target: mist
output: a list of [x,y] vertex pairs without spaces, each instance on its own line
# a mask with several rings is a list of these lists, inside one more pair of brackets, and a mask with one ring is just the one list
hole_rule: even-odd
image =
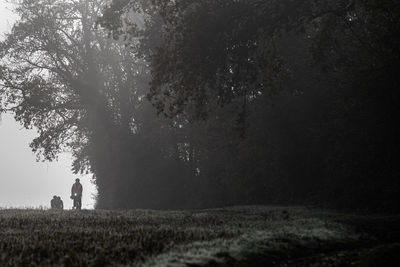
[[[39,160],[52,161],[61,153],[73,153],[72,171],[76,174],[91,173],[98,189],[97,206],[103,208],[200,208],[247,204],[267,204],[276,203],[314,205],[339,208],[398,210],[398,168],[393,156],[398,149],[396,120],[397,76],[396,39],[386,40],[383,36],[394,34],[383,30],[372,36],[365,36],[362,29],[375,30],[363,17],[376,16],[383,28],[391,25],[379,7],[357,6],[340,7],[330,2],[319,9],[337,8],[338,12],[315,18],[308,4],[287,4],[267,18],[251,15],[257,2],[221,3],[204,2],[194,9],[182,6],[171,12],[159,12],[163,8],[169,9],[173,2],[147,7],[145,3],[124,7],[100,1],[33,4],[26,0],[15,7],[16,22],[2,43],[2,110],[13,113],[23,127],[37,130],[40,135],[29,144]],[[281,22],[280,27],[273,24],[280,12],[292,18]],[[177,16],[183,19],[171,24],[166,22]],[[360,38],[376,47],[373,51]],[[336,21],[336,27],[330,28],[330,21]],[[202,13],[210,17],[203,21]],[[347,30],[356,32],[348,35]]]
[[[92,190],[83,192],[87,203],[90,192],[97,192],[92,204],[98,211],[133,210],[148,209],[162,211],[176,210],[181,212],[232,207],[305,207],[327,212],[333,210],[353,214],[368,214],[383,213],[397,216],[400,208],[400,169],[397,159],[400,143],[399,121],[400,9],[395,1],[285,1],[234,0],[124,1],[113,0],[45,1],[23,0],[13,6],[15,20],[0,43],[0,114],[11,114],[20,127],[37,132],[35,136],[29,135],[29,147],[40,162],[55,162],[70,154],[72,158],[68,173],[71,178],[57,184],[64,189],[63,198],[70,202],[69,189],[75,177],[85,177],[84,189],[92,182]],[[263,208],[255,208],[257,216],[286,220],[295,217],[292,208],[276,213]],[[19,150],[22,140],[0,152],[8,158]],[[10,180],[1,179],[0,186],[14,192]],[[14,165],[21,168],[28,164],[21,156]],[[11,132],[0,138],[14,140]],[[211,218],[224,214],[219,209]],[[31,176],[34,185],[40,178]]]

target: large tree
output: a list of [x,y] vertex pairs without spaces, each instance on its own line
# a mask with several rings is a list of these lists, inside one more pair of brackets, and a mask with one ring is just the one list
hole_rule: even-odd
[[126,50],[123,43],[108,38],[108,33],[98,28],[96,21],[106,1],[55,1],[51,0],[37,1],[25,0],[15,7],[20,18],[1,44],[1,76],[2,84],[0,88],[1,111],[11,111],[25,127],[37,129],[39,136],[32,141],[31,146],[41,159],[53,161],[61,151],[71,151],[75,159],[73,166],[74,172],[89,171],[94,174],[99,193],[99,206],[112,207],[118,194],[127,195],[131,187],[126,187],[127,180],[139,180],[133,173],[132,155],[136,155],[144,135],[142,129],[156,127],[155,116],[151,115],[151,107],[144,102],[149,74],[146,62],[136,57],[134,51]]
[[[86,166],[94,173],[99,190],[99,207],[200,207],[232,204],[269,203],[277,201],[343,205],[350,202],[356,206],[397,209],[399,186],[397,179],[399,170],[394,159],[399,144],[395,124],[397,116],[399,43],[399,5],[393,1],[339,1],[207,0],[141,1],[113,0],[102,13],[103,1],[43,1],[23,0],[17,10],[22,17],[5,41],[1,43],[2,110],[11,110],[26,127],[37,127],[40,136],[32,142],[33,149],[46,159],[53,159],[61,150],[71,150],[76,158],[74,171],[84,170]],[[149,99],[158,113],[170,118],[155,117]],[[108,28],[109,33],[97,27],[98,23]]]

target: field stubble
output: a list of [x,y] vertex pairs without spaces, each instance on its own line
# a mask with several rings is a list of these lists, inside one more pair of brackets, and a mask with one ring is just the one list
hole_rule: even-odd
[[[357,216],[334,213],[323,213],[298,207],[286,208],[257,206],[207,210],[187,211],[159,211],[145,210],[111,211],[97,210],[93,211],[11,210],[0,210],[0,266],[236,266],[341,266],[346,265],[375,266],[369,265],[378,252],[390,258],[400,252],[397,245],[398,235],[386,235],[389,239],[378,235],[385,231],[397,233],[400,220],[398,216],[386,217]],[[383,228],[378,232],[370,231],[380,225]],[[391,228],[384,225],[390,222]]]

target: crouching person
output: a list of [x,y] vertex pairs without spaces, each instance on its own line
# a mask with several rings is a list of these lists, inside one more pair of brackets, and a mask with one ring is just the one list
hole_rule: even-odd
[[63,210],[63,202],[60,196],[53,196],[53,199],[51,201],[51,209]]
[[60,196],[58,196],[57,199],[57,209],[62,210],[63,210],[64,207],[63,202]]
[[57,209],[57,200],[58,202],[57,196],[54,195],[52,199],[51,200],[51,209]]

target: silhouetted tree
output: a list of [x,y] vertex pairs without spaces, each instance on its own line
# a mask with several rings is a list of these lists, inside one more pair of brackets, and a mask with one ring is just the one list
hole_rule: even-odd
[[[61,151],[71,151],[75,159],[73,166],[73,172],[88,171],[93,172],[99,193],[98,206],[107,208],[118,207],[131,207],[162,206],[163,198],[158,196],[150,200],[151,194],[157,194],[158,183],[163,183],[164,174],[170,172],[171,177],[180,167],[168,165],[162,151],[169,146],[155,141],[170,131],[167,122],[162,124],[156,116],[150,104],[145,101],[149,72],[146,62],[135,56],[135,52],[125,49],[124,44],[108,38],[108,34],[97,27],[96,21],[105,2],[99,1],[35,1],[25,0],[18,5],[16,11],[21,16],[1,46],[1,78],[4,82],[1,87],[2,111],[14,112],[15,118],[27,128],[37,128],[39,135],[30,145],[42,160],[54,160]],[[181,177],[173,177],[168,180],[165,175],[165,181],[171,182]],[[164,168],[154,168],[153,162],[156,166],[164,166]],[[174,193],[168,192],[167,197]]]
[[0,47],[0,72],[3,83],[0,88],[2,111],[11,110],[25,127],[38,129],[39,135],[30,146],[44,159],[53,160],[60,151],[71,150],[75,158],[73,168],[75,172],[88,170],[93,172],[99,191],[98,206],[104,208],[175,208],[267,203],[300,203],[359,208],[398,210],[400,184],[397,178],[400,170],[395,159],[399,146],[397,120],[400,8],[393,0],[341,1],[206,0],[142,1],[115,0],[108,3],[100,1],[44,1],[23,0],[16,10],[22,16]]

